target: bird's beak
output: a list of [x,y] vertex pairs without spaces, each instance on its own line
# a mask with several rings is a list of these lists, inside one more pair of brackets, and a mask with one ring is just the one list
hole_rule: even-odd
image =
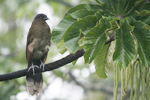
[[44,20],[51,20],[48,18],[44,18]]

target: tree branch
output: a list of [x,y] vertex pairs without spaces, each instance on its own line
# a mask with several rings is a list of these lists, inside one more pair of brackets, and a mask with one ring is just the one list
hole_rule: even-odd
[[[85,53],[84,49],[82,49],[78,50],[75,54],[70,54],[67,56],[59,60],[52,63],[43,64],[45,65],[44,70],[43,72],[42,70],[35,67],[35,74],[39,73],[53,70],[63,66],[81,57]],[[31,69],[28,73],[27,70],[28,72],[28,68],[14,72],[9,73],[1,75],[0,76],[0,81],[4,81],[13,79],[25,76],[28,74],[33,74],[33,72]],[[105,44],[105,45],[113,41],[114,40],[114,36],[111,35],[113,34],[110,34],[108,39],[106,43]]]
[[[52,63],[49,63],[45,64],[45,67],[43,72],[44,72],[56,69],[73,61],[77,59],[82,56],[83,56],[84,52],[84,51],[85,50],[82,49],[78,50],[75,54],[71,54],[59,60]],[[13,79],[21,77],[27,75],[28,68],[27,70],[27,68],[25,69],[14,72],[9,73],[1,75],[0,76],[0,81],[4,81]],[[42,71],[42,70],[35,67],[35,73],[41,73]],[[31,69],[28,73],[29,74],[33,74]]]

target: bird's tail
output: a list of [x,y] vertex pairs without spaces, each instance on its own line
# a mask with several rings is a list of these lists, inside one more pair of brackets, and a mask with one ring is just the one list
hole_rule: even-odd
[[43,82],[42,73],[37,73],[39,74],[31,75],[31,74],[26,76],[26,85],[27,89],[31,95],[37,94],[36,95],[42,91]]

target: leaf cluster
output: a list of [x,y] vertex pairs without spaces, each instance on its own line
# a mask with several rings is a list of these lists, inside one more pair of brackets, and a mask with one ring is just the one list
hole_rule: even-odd
[[[96,72],[100,77],[105,78],[107,77],[107,69],[110,65],[110,60],[114,61],[120,67],[125,69],[131,62],[131,61],[135,60],[139,57],[145,67],[150,67],[150,46],[149,48],[150,42],[150,6],[149,8],[150,3],[143,0],[138,0],[140,1],[134,0],[96,0],[97,4],[81,4],[74,7],[69,10],[61,21],[53,30],[52,35],[52,39],[55,44],[56,42],[61,54],[68,50],[69,52],[74,53],[78,50],[82,48],[85,50],[84,57],[85,63],[90,63],[94,61]],[[108,35],[115,35],[115,42],[105,45],[105,43],[108,39]],[[113,50],[109,49],[113,46]]]

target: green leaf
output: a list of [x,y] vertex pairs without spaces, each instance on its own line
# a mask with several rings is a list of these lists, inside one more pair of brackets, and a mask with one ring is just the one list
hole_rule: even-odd
[[75,65],[78,59],[77,59],[73,61],[72,64]]
[[62,39],[57,45],[57,47],[60,53],[62,54],[67,51],[67,50],[64,45],[64,41]]
[[83,38],[82,36],[78,42],[79,47],[83,48],[81,47],[83,47],[83,42],[85,37],[83,35]]
[[83,43],[84,46],[83,47],[85,51],[84,55],[85,63],[91,63],[95,58],[98,54],[102,48],[107,39],[106,34],[105,34],[107,29],[109,29],[111,25],[110,24],[108,19],[104,18],[103,17],[100,21],[100,23],[89,31],[85,36],[85,39]]
[[134,27],[134,24],[136,20],[134,20],[136,19],[132,17],[128,17],[127,19],[130,25]]
[[127,20],[120,20],[120,28],[116,31],[115,36],[116,42],[115,51],[113,55],[113,59],[120,67],[125,68],[128,66],[128,65],[132,60],[135,56],[135,44],[133,38],[131,34],[132,28],[128,23]]
[[103,47],[99,53],[94,60],[95,70],[96,68],[96,73],[99,77],[103,78],[107,78],[107,68],[108,70],[107,61],[109,59],[107,59],[109,47],[110,46],[110,42],[109,44],[103,46]]
[[139,16],[149,16],[150,15],[150,11],[146,10],[142,10],[141,12],[135,11],[136,15]]
[[90,5],[86,4],[81,4],[83,5],[80,5],[70,9],[66,14],[59,24],[55,27],[54,28],[52,32],[52,39],[54,43],[57,43],[61,41],[64,35],[64,34],[68,27],[80,18],[83,18],[89,15],[91,15],[95,13],[96,11],[100,10],[100,6],[99,5],[95,5],[89,4]]
[[135,12],[137,16],[135,18],[136,20],[140,20],[140,21],[145,23],[146,24],[150,26],[150,3],[146,2],[147,3],[142,2],[137,8],[137,10]]
[[111,15],[121,18],[129,15],[133,15],[134,13],[133,12],[135,7],[134,6],[134,5],[137,0],[97,0],[95,1],[104,7],[104,9],[103,10],[105,14],[110,15]]
[[141,5],[139,4],[143,3],[144,0],[140,0],[136,2],[135,5],[136,6]]
[[138,6],[136,3],[137,9],[137,11],[140,12],[143,10],[147,10],[150,11],[150,2],[144,2],[140,1],[143,2],[138,4]]
[[140,21],[145,23],[146,24],[150,26],[150,16],[136,16],[136,18],[134,18],[138,21],[139,19]]
[[150,30],[146,30],[145,27],[146,25],[142,22],[138,21],[137,23],[136,21],[134,25],[135,27],[133,32],[138,44],[138,52],[140,59],[142,62],[142,63],[145,67],[149,67],[150,65]]
[[84,18],[79,20],[79,21],[74,22],[66,31],[65,33],[64,42],[66,47],[70,52],[75,53],[79,48],[78,42],[82,34],[84,34],[84,35],[95,26],[97,22],[101,17],[100,15],[102,15],[98,12],[94,15],[90,15]]
[[70,9],[65,15],[66,16],[67,16],[74,12],[78,10],[92,10],[97,9],[98,10],[102,8],[101,6],[93,4],[82,4],[78,5]]
[[[135,12],[136,15],[139,16],[145,16],[144,21],[146,18],[147,17],[150,15],[150,3],[143,3],[138,6],[136,11]],[[141,18],[140,19],[141,21]]]
[[[117,28],[118,30],[119,25],[118,27],[117,20],[119,20],[119,18],[112,18],[114,17],[110,18],[111,22],[110,20],[111,27],[107,30],[110,31],[112,31],[110,30],[116,31]],[[112,20],[111,21],[111,19],[112,19]]]

